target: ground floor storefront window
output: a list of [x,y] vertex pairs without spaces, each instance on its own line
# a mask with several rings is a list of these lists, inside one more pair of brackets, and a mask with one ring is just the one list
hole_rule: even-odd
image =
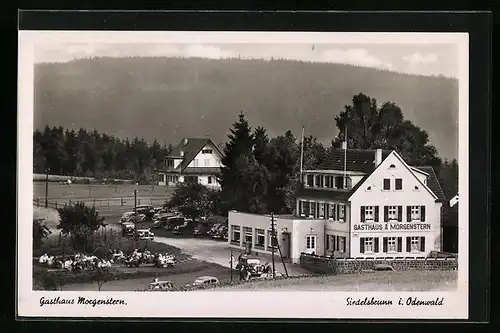
[[268,242],[268,250],[270,251],[274,247],[275,250],[277,250],[278,246],[276,231],[274,237],[273,238],[271,231],[269,231],[267,232]]
[[338,252],[345,253],[346,251],[346,244],[347,238],[343,236],[335,235],[331,234],[327,234],[326,237],[326,248],[327,252]]
[[233,225],[232,227],[231,225],[231,243],[238,245],[240,245],[240,226]]
[[255,248],[257,248],[264,249],[265,245],[265,230],[263,229],[255,229],[256,240],[255,244]]
[[243,227],[243,235],[244,233],[243,244],[245,245],[249,245],[251,248],[252,244],[252,238],[253,240],[252,233],[252,228],[248,227]]

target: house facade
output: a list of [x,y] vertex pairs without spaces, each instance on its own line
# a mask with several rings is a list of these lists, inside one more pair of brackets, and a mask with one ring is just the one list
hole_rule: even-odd
[[[340,257],[384,257],[427,256],[431,250],[441,250],[442,238],[441,209],[445,197],[432,167],[410,167],[396,151],[378,150],[339,150],[332,152],[316,170],[303,171],[301,187],[297,196],[296,215],[286,217],[277,216],[278,245],[283,252],[288,253],[292,262],[298,262],[301,252]],[[269,232],[270,217],[233,212],[229,216],[229,244],[242,248],[246,245],[231,238],[232,227],[253,235],[256,228]],[[269,252],[266,242],[263,248],[257,248],[253,242],[251,248],[255,251]]]
[[208,187],[216,188],[220,188],[217,178],[220,172],[222,154],[215,144],[210,139],[190,138],[184,138],[179,143],[164,160],[162,169],[157,170],[160,185],[172,186],[185,181],[195,181]]

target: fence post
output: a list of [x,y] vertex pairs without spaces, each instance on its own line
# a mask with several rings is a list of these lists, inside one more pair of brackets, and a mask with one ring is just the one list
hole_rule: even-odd
[[123,198],[121,198],[121,206],[123,206]]

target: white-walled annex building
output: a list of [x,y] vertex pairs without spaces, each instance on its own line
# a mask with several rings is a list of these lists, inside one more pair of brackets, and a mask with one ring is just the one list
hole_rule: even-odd
[[[326,160],[315,170],[307,170],[303,172],[301,188],[298,193],[296,212],[294,216],[276,216],[278,245],[286,257],[297,263],[302,252],[339,257],[418,257],[427,256],[432,250],[441,251],[442,240],[441,208],[446,199],[432,167],[413,167],[408,165],[396,151],[368,150],[343,150],[339,149],[332,152]],[[228,242],[234,247],[244,248],[248,242],[253,251],[270,253],[271,249],[270,232],[270,216],[241,213],[233,211],[229,213],[229,233]]]
[[217,178],[220,172],[222,154],[216,145],[209,138],[184,138],[179,143],[164,160],[163,168],[157,171],[159,178],[159,185],[174,185],[189,180],[196,181],[208,187],[220,188]]

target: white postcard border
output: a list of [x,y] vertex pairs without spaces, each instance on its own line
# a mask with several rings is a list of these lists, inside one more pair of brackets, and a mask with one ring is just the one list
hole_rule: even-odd
[[[416,44],[421,43],[451,43],[457,45],[459,58],[459,190],[461,202],[468,202],[468,90],[469,85],[468,34],[464,33],[337,33],[275,32],[271,33],[237,32],[176,32],[56,31],[19,31],[18,166],[18,243],[17,290],[18,294],[17,315],[29,317],[154,317],[167,318],[171,317],[238,318],[292,318],[441,319],[468,319],[468,205],[459,205],[459,261],[457,290],[453,292],[352,292],[286,292],[282,291],[248,292],[219,291],[160,293],[123,292],[53,292],[32,290],[32,221],[33,209],[31,199],[33,195],[32,171],[33,159],[33,104],[34,45],[38,43],[136,42],[201,43],[252,43],[296,43],[307,42],[335,44],[371,43],[375,44],[394,43]],[[126,305],[87,306],[79,305],[62,305],[40,306],[40,297],[51,298],[59,296],[64,299],[83,297],[105,299],[110,297],[125,301]],[[391,299],[395,306],[346,306],[346,298],[372,298]],[[444,297],[444,304],[438,307],[428,306],[397,306],[399,298],[405,300],[410,296],[428,300]]]

